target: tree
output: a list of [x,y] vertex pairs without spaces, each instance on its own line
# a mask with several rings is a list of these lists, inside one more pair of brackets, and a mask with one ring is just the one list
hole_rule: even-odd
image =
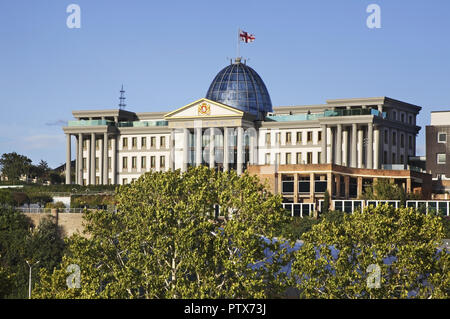
[[[273,296],[283,291],[286,283],[284,273],[278,274],[285,263],[286,249],[280,247],[282,242],[273,240],[288,220],[281,205],[281,197],[268,193],[256,177],[244,174],[240,177],[234,172],[217,172],[204,167],[191,168],[185,173],[177,171],[147,173],[130,185],[120,186],[117,192],[117,213],[102,211],[85,213],[85,224],[89,239],[76,235],[70,239],[69,252],[64,257],[60,267],[51,274],[43,271],[40,283],[35,292],[39,298],[248,298]],[[71,264],[77,264],[81,270],[81,289],[67,289],[66,281],[68,274],[65,269]],[[215,218],[215,207],[218,203],[223,219]]]
[[322,212],[320,212],[325,214],[329,212],[330,204],[330,195],[327,188],[326,192],[325,190],[323,205],[322,208]]
[[2,174],[8,177],[8,180],[12,180],[16,181],[19,180],[20,176],[24,174],[27,175],[30,169],[32,161],[27,156],[20,155],[15,152],[11,153],[4,153],[0,159],[0,163]]
[[40,261],[38,265],[33,268],[32,277],[33,284],[39,280],[39,269],[42,268],[51,271],[55,266],[59,264],[65,245],[63,240],[61,239],[59,230],[53,222],[49,219],[43,219],[38,227],[34,228],[31,220],[21,213],[17,212],[10,208],[0,207],[0,298],[27,298],[28,292],[29,269],[25,261]]
[[[387,205],[375,207],[368,207],[362,212],[356,212],[350,215],[345,215],[342,222],[338,223],[325,219],[319,224],[313,226],[311,231],[303,235],[304,245],[295,254],[295,259],[292,266],[293,282],[301,292],[300,297],[312,298],[448,298],[450,260],[447,251],[438,248],[442,245],[443,231],[442,221],[440,217],[422,214],[412,209],[403,208],[395,209]],[[377,277],[373,271],[380,267],[380,285],[377,289],[372,279]]]
[[49,178],[49,174],[51,170],[49,167],[47,162],[43,160],[41,160],[38,165],[34,166],[33,164],[31,167],[31,174],[34,178],[35,177],[41,181],[48,180]]
[[408,196],[403,188],[396,184],[392,183],[387,179],[378,179],[373,185],[372,187],[366,187],[362,196],[361,195],[361,199],[372,200],[401,200],[401,205],[406,206],[406,200]]

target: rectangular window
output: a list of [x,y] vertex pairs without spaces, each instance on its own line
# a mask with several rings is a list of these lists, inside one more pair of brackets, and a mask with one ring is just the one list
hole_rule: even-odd
[[165,156],[160,156],[160,169],[161,169],[165,168]]
[[320,142],[322,139],[322,131],[319,131],[318,134],[318,141]]
[[160,139],[160,148],[165,148],[166,146],[166,138],[165,136],[161,136]]
[[265,138],[265,143],[266,145],[270,145],[271,143],[271,138],[270,133],[266,133]]
[[128,138],[123,138],[122,141],[122,148],[124,149],[128,148]]
[[404,148],[404,136],[405,135],[401,134],[400,143],[402,148]]
[[85,172],[87,168],[87,158],[83,158],[82,161],[82,168]]
[[95,159],[95,169],[97,173],[99,170],[99,159],[97,156]]
[[270,164],[270,153],[266,153],[265,156],[265,164],[268,165]]
[[128,159],[127,157],[123,157],[122,160],[122,167],[123,169],[127,169],[128,167]]
[[309,131],[307,133],[307,142],[312,142],[312,138],[313,132]]
[[396,146],[397,141],[396,136],[396,132],[392,132],[392,145],[395,146]]
[[396,164],[396,154],[394,153],[392,153],[392,164]]
[[321,156],[322,152],[318,152],[318,162],[317,160],[318,164],[321,164]]
[[95,146],[96,150],[99,150],[99,147],[100,141],[101,140],[97,139],[95,141]]
[[285,157],[286,163],[287,164],[291,164],[291,153],[286,153],[286,159]]
[[312,164],[313,153],[311,152],[307,152],[307,164]]
[[446,143],[447,141],[446,139],[447,135],[446,133],[438,133],[438,143]]
[[384,151],[383,156],[383,163],[386,164],[387,164],[388,158],[387,151]]
[[137,137],[133,137],[132,140],[132,148],[137,148]]
[[151,145],[149,145],[153,148],[156,147],[156,137],[151,137]]
[[151,168],[155,168],[156,166],[156,158],[155,156],[151,156],[151,161],[150,165],[151,163]]
[[296,138],[297,144],[301,144],[302,140],[302,132],[297,132],[297,140]]
[[141,169],[145,169],[146,167],[146,158],[147,157],[143,156],[141,158]]
[[297,153],[296,154],[296,163],[298,164],[302,164],[302,154],[303,153],[299,152]]
[[110,157],[108,157],[107,162],[107,167],[108,171],[110,171],[112,167],[111,160],[112,162],[112,158]]
[[401,122],[405,122],[405,114],[402,113],[401,116]]
[[87,182],[86,179],[83,179],[83,183],[82,181],[83,186],[86,186]]
[[281,133],[276,133],[276,144],[278,144],[278,146],[281,142]]
[[403,164],[404,162],[404,156],[402,155],[400,155],[400,163]]
[[409,124],[412,125],[413,124],[412,121],[412,116],[410,115],[408,119]]
[[437,154],[437,164],[446,164],[446,154],[442,154],[441,152],[441,154]]
[[147,142],[146,144],[147,139],[146,137],[142,137],[141,140],[141,148],[143,148],[143,149],[147,147]]
[[100,180],[99,176],[96,176],[95,179],[95,184],[98,185],[100,184]]
[[132,158],[132,169],[136,169],[137,167],[137,158],[138,157],[134,156]]
[[286,135],[286,144],[290,144],[292,143],[291,138],[291,132],[287,132]]
[[122,180],[122,184],[124,185],[128,183],[128,182],[127,178],[123,178]]

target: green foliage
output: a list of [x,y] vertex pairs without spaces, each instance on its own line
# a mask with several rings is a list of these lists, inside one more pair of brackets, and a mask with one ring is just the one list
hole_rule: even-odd
[[15,206],[21,206],[25,204],[30,204],[30,199],[26,193],[20,192],[16,192],[12,193],[12,196]]
[[443,218],[444,231],[444,235],[446,239],[450,239],[450,217],[448,216],[447,216]]
[[30,170],[32,161],[28,157],[14,153],[4,153],[0,159],[0,163],[2,174],[8,177],[8,180],[18,180],[22,174],[28,174]]
[[6,205],[9,206],[13,206],[15,203],[12,195],[10,191],[6,190],[0,190],[0,206]]
[[28,195],[30,203],[37,204],[41,207],[41,206],[45,206],[47,203],[51,203],[53,200],[53,199],[50,195],[43,193],[29,193],[29,195]]
[[406,199],[406,195],[404,189],[398,185],[390,182],[388,179],[383,179],[379,178],[376,182],[375,181],[372,187],[367,187],[364,191],[361,199],[372,200],[399,200]]
[[26,298],[28,294],[28,281],[29,269],[25,260],[32,262],[41,261],[38,265],[33,268],[32,277],[33,285],[39,278],[39,268],[51,270],[60,262],[64,247],[64,243],[59,236],[59,231],[51,220],[43,219],[39,226],[33,229],[31,221],[23,214],[8,208],[0,207],[0,298]]
[[283,236],[292,240],[297,240],[301,238],[303,234],[308,232],[312,229],[313,225],[319,224],[322,220],[326,219],[331,222],[338,223],[342,222],[344,217],[345,213],[338,211],[328,211],[328,213],[320,214],[319,219],[307,216],[302,217],[296,217],[292,218],[291,222],[285,225],[283,232]]
[[[293,283],[301,292],[301,297],[308,298],[405,298],[409,297],[424,298],[449,298],[449,271],[450,261],[448,252],[437,248],[442,245],[443,233],[442,221],[440,217],[426,215],[407,208],[396,209],[384,204],[376,208],[370,207],[361,212],[345,215],[340,223],[332,222],[326,218],[320,223],[312,227],[311,231],[303,235],[304,244],[300,250],[295,253],[295,260],[292,265]],[[381,268],[381,288],[370,288],[367,283],[368,276],[367,269],[373,263]],[[383,262],[389,257],[393,258],[390,264]],[[416,291],[416,296],[408,296],[408,292]],[[337,249],[333,255],[332,248]]]
[[45,208],[49,208],[62,209],[66,208],[65,204],[62,202],[55,202],[57,203],[50,202],[45,205]]
[[85,208],[83,207],[89,208],[96,209],[111,205],[114,205],[115,201],[115,197],[111,195],[72,195],[71,198],[71,208]]
[[[261,236],[272,238],[280,235],[280,231],[288,221],[281,204],[281,197],[267,192],[256,177],[245,174],[239,177],[235,172],[217,172],[204,167],[196,167],[182,174],[178,171],[146,173],[132,184],[119,187],[117,196],[118,206],[117,213],[103,211],[87,212],[84,216],[89,239],[76,235],[69,240],[70,247],[61,264],[53,273],[42,271],[42,279],[35,292],[39,298],[259,298],[276,295],[284,290],[286,281],[285,274],[275,275],[285,263],[285,249],[280,249],[280,243],[262,240]],[[78,264],[81,270],[81,289],[66,289],[66,267],[71,264]],[[268,261],[263,249],[269,249],[275,253],[274,262],[253,270],[248,266]],[[214,218],[214,204],[219,204],[224,215],[223,219]]]
[[327,188],[324,195],[324,200],[322,204],[322,212],[320,212],[325,214],[329,212],[330,204],[330,195]]

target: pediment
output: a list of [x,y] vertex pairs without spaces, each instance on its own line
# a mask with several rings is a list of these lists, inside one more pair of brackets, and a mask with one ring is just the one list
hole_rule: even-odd
[[244,112],[240,110],[230,106],[217,102],[204,98],[201,99],[180,108],[174,111],[170,112],[165,115],[165,119],[177,119],[200,118],[228,117],[242,117],[244,114]]

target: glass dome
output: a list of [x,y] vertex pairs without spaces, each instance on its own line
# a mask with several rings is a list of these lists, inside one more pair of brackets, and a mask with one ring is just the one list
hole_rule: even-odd
[[263,118],[267,112],[272,112],[272,105],[270,97],[266,87],[260,76],[251,68],[245,64],[241,63],[240,58],[237,58],[234,63],[226,67],[219,72],[214,79],[209,88],[206,95],[208,99],[228,105],[257,116],[259,118]]

